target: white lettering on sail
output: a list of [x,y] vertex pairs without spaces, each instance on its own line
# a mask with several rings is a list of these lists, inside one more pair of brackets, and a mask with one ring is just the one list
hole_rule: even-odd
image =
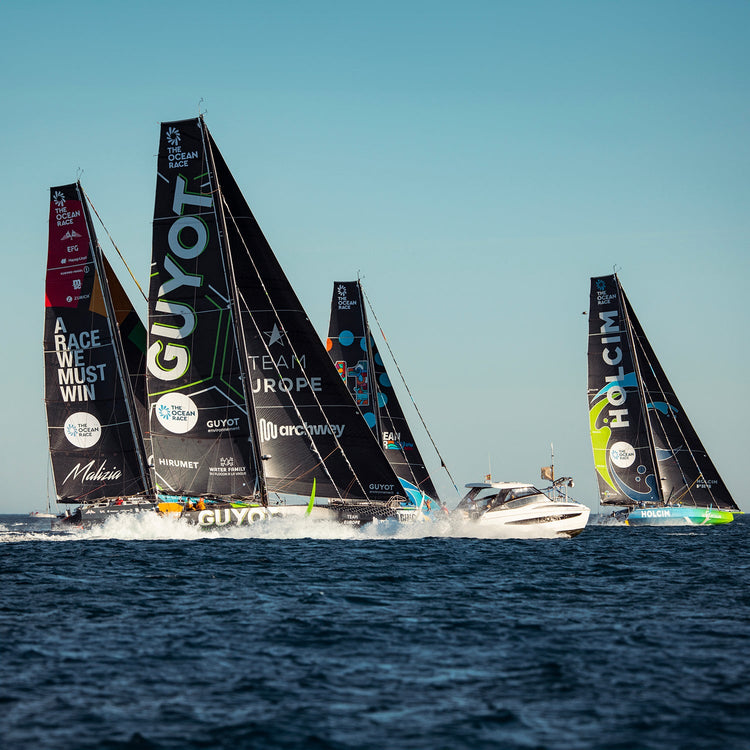
[[[624,384],[625,373],[623,367],[619,366],[615,376],[606,376],[605,381],[609,383],[615,383],[606,392],[608,403],[613,406],[620,407],[625,403],[627,396]],[[617,310],[599,311],[599,317],[603,324],[600,328],[600,334],[620,334]],[[609,419],[608,423],[610,428],[616,428],[625,427],[629,425],[627,408],[619,408],[609,411],[608,415]],[[609,366],[615,366],[619,365],[623,357],[622,349],[618,346],[611,349],[606,345],[602,350],[602,360]],[[601,343],[607,345],[620,343],[620,335],[602,335]]]
[[267,442],[278,437],[309,436],[322,436],[331,435],[338,439],[342,437],[345,429],[345,425],[335,424],[317,424],[305,423],[297,425],[278,425],[262,418],[259,422],[259,436],[262,442]]
[[[203,276],[186,273],[168,253],[165,255],[163,272],[169,274],[169,278],[161,284],[154,312],[165,314],[162,322],[152,324],[150,334],[157,339],[147,349],[147,370],[155,377],[164,381],[178,380],[187,372],[191,359],[190,349],[183,344],[171,343],[176,340],[184,340],[196,330],[198,320],[194,310],[184,304],[169,301],[163,297],[183,287],[198,289],[203,283]],[[209,228],[200,217],[182,214],[186,206],[209,208],[213,206],[213,198],[209,195],[194,194],[187,191],[187,179],[181,174],[176,176],[172,208],[177,217],[168,232],[168,249],[174,256],[184,259],[194,259],[206,250],[209,240]],[[197,157],[197,153],[182,154],[180,145],[173,145],[168,148],[170,156],[170,166],[187,165],[187,159]],[[178,162],[172,159],[179,154]],[[167,343],[161,339],[171,339]]]
[[271,378],[258,379],[252,382],[252,392],[256,394],[262,391],[266,393],[287,392],[299,392],[309,388],[316,393],[322,391],[322,386],[321,377],[311,377],[309,378],[299,377],[294,379],[290,378],[283,378],[279,379]]
[[80,478],[82,482],[103,482],[116,480],[122,478],[122,471],[116,467],[112,468],[106,467],[106,459],[101,462],[101,464],[94,470],[94,459],[81,467],[80,461],[68,474],[63,481],[63,484],[70,479],[76,479]]
[[85,365],[84,351],[102,346],[99,328],[75,333],[68,333],[62,318],[58,317],[55,322],[54,333],[54,344],[58,367],[58,383],[62,400],[67,403],[96,400],[95,383],[105,380],[107,364]]

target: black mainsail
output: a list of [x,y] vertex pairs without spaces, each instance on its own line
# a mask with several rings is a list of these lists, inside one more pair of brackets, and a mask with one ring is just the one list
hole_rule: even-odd
[[369,427],[373,430],[386,457],[398,477],[412,484],[431,498],[438,499],[435,488],[418,448],[370,330],[360,282],[334,282],[327,342],[326,347],[340,377],[347,386]]
[[590,428],[596,471],[602,503],[632,507],[653,504],[677,504],[731,510],[738,508],[697,435],[653,351],[616,275],[591,278],[588,361],[588,389]]
[[79,182],[51,188],[44,333],[45,398],[52,467],[58,502],[83,503],[98,499],[151,492],[151,483],[141,421],[146,413],[144,366],[145,362],[145,329],[97,242],[86,198]]
[[398,481],[346,389],[236,183],[202,118],[162,124],[159,150],[149,311],[148,383],[155,468],[159,490],[177,493],[265,498],[266,492],[309,496],[316,482],[318,497],[385,503],[400,491]]

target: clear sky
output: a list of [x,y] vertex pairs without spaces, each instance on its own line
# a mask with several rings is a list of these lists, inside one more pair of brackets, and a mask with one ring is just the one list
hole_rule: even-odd
[[[78,178],[143,286],[148,278],[159,122],[196,116],[199,109],[320,335],[326,334],[333,281],[355,279],[358,272],[427,423],[459,487],[492,471],[494,479],[536,481],[554,442],[557,472],[574,476],[577,498],[597,509],[597,495],[587,422],[586,365],[589,278],[619,269],[620,279],[688,414],[736,500],[750,512],[744,475],[748,453],[748,284],[750,277],[750,4],[746,0],[496,1],[268,2],[71,2],[6,3],[0,29],[3,189],[2,404],[0,513],[39,510],[46,504],[48,463],[43,395],[42,336],[49,188]],[[436,468],[435,481],[451,506],[458,499],[447,476]],[[118,272],[123,269],[99,226],[99,238]],[[141,314],[146,307],[134,286],[123,279]],[[422,452],[437,465],[423,439]]]

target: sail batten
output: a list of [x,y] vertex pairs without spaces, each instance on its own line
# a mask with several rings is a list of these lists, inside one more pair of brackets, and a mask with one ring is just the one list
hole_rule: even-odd
[[734,510],[738,508],[708,455],[677,397],[616,275],[591,278],[588,362],[588,386],[590,430],[601,503],[632,507],[646,505],[690,505],[705,508]]

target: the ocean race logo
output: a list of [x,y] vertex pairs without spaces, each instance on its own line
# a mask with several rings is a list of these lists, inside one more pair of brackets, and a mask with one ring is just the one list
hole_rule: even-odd
[[101,424],[95,415],[85,412],[77,412],[67,417],[64,427],[64,432],[67,439],[72,445],[78,448],[89,448],[94,446],[100,440],[102,429]]
[[595,282],[597,305],[602,305],[609,304],[616,299],[616,292],[607,292],[606,287],[606,283],[603,279],[599,279]]
[[189,432],[196,424],[198,420],[198,411],[197,407],[191,398],[183,393],[175,392],[165,394],[158,400],[155,406],[155,414],[160,424],[168,431],[177,434],[183,434]]
[[167,145],[167,150],[168,168],[171,169],[188,167],[190,160],[198,157],[198,151],[183,152],[181,142],[181,133],[176,127],[169,127],[165,134]]
[[618,441],[609,448],[609,455],[613,464],[620,468],[628,468],[635,462],[636,454],[634,447],[630,443],[622,441]]
[[349,298],[347,285],[343,284],[338,284],[336,288],[336,292],[337,306],[338,310],[348,310],[358,305],[358,300],[355,298]]

